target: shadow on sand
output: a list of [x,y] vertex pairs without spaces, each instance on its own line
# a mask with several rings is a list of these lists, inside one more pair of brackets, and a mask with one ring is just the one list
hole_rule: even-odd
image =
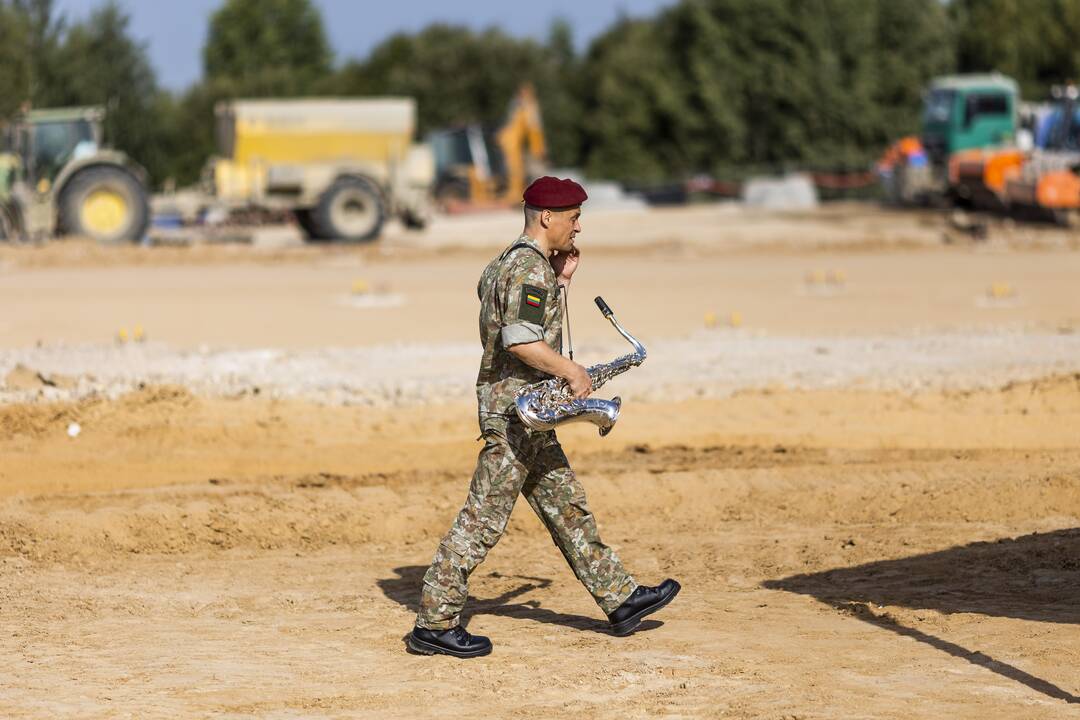
[[979,542],[922,555],[767,581],[763,587],[808,595],[875,626],[908,637],[1020,683],[1047,696],[1079,704],[1080,697],[1009,664],[903,624],[872,605],[936,610],[945,613],[972,613],[1054,623],[1080,624],[1080,528],[986,542]]
[[[524,581],[519,586],[496,597],[488,599],[480,599],[469,595],[461,620],[465,626],[474,615],[497,615],[559,625],[585,631],[610,634],[607,622],[597,618],[553,611],[542,607],[538,601],[510,602],[533,590],[550,586],[552,581],[546,578],[516,575],[511,577]],[[427,566],[405,566],[394,569],[396,577],[378,580],[377,584],[386,596],[414,613],[418,611],[421,584]],[[662,626],[662,621],[644,619],[634,632],[646,631]]]

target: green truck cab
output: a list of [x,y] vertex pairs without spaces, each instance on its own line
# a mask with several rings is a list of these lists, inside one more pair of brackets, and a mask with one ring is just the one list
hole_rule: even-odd
[[931,83],[925,97],[921,141],[931,159],[944,160],[951,154],[962,150],[1012,144],[1015,140],[1019,92],[1016,82],[1000,74],[963,75],[938,78]]
[[949,157],[960,151],[1010,145],[1016,142],[1019,96],[1018,83],[1004,75],[993,73],[945,76],[932,80],[924,95],[921,130],[918,137],[905,138],[892,145],[878,164],[878,172],[883,184],[887,200],[899,205],[920,204],[937,204],[949,198],[951,191],[948,174]]

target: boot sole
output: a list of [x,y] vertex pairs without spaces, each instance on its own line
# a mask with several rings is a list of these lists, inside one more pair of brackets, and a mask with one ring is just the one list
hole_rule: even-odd
[[634,615],[616,624],[611,625],[611,633],[617,636],[624,636],[630,634],[639,625],[641,620],[647,616],[661,609],[671,602],[678,594],[681,590],[681,586],[676,580],[674,591],[665,598],[654,604],[644,608]]
[[446,655],[459,658],[470,658],[483,656],[491,653],[492,649],[490,645],[482,649],[470,651],[453,651],[443,647],[420,640],[410,635],[406,642],[408,647],[415,652],[425,655],[445,654]]

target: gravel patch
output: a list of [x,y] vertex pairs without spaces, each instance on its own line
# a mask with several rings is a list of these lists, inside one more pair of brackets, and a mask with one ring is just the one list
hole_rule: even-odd
[[[1080,372],[1080,335],[1012,332],[935,334],[906,336],[803,338],[765,336],[727,330],[700,333],[688,338],[650,343],[647,362],[614,380],[598,394],[645,400],[727,396],[737,391],[768,387],[797,389],[858,388],[911,392],[940,389],[976,389],[1058,374]],[[0,351],[0,380],[21,365],[37,373],[44,380],[39,387],[0,387],[0,402],[67,400],[94,395],[113,397],[149,384],[179,384],[198,394],[214,396],[260,395],[303,398],[331,404],[389,405],[455,402],[472,398],[480,349],[477,344],[398,345],[301,351],[207,349],[180,352],[160,343],[118,345],[49,346]],[[626,343],[582,346],[576,358],[586,364],[610,360],[628,350]]]

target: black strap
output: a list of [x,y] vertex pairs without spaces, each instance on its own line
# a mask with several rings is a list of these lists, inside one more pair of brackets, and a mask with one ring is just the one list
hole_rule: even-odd
[[569,359],[573,362],[574,356],[570,324],[568,294],[569,285],[563,286],[557,284],[561,289],[561,294],[563,302],[563,307],[567,339],[569,348]]
[[547,259],[539,248],[523,240],[519,240],[505,250],[500,257],[500,262],[504,260],[515,250],[522,247],[531,249],[539,254],[542,258]]

